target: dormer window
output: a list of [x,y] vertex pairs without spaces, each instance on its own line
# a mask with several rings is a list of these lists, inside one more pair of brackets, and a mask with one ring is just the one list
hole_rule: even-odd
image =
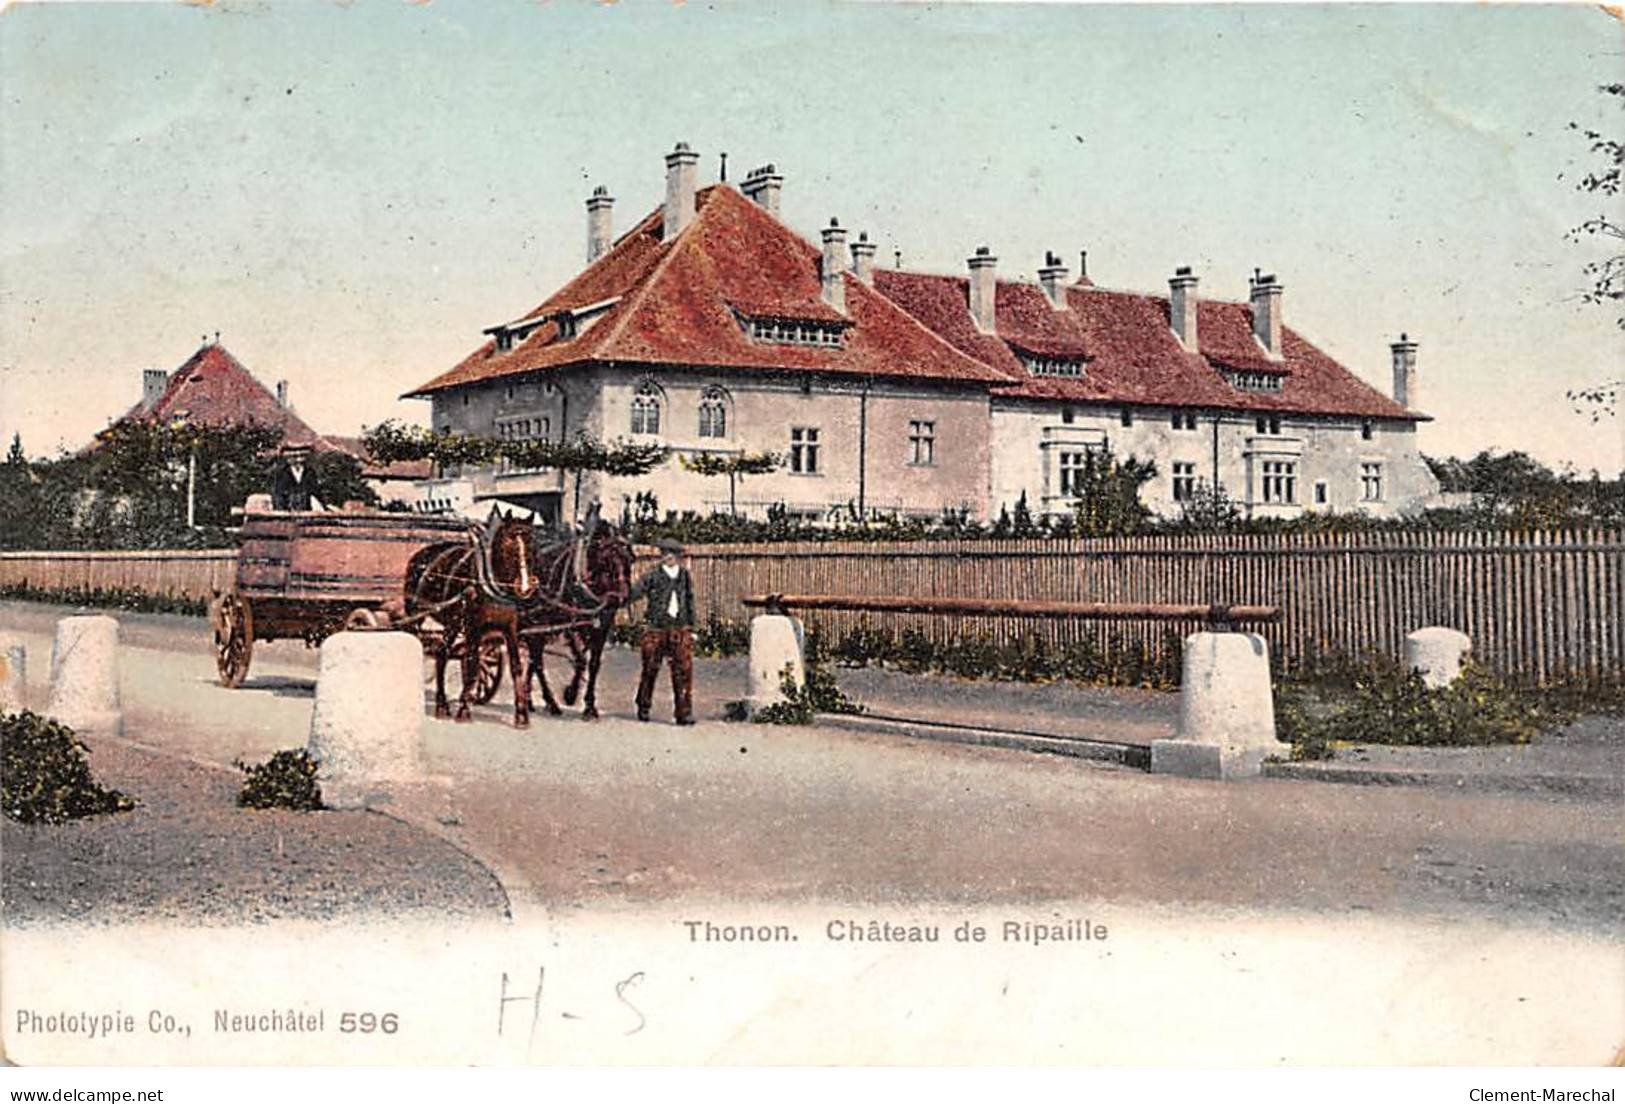
[[741,316],[741,322],[752,339],[759,342],[835,348],[843,344],[845,330],[849,324],[843,321]]
[[1264,392],[1279,392],[1282,388],[1284,376],[1274,373],[1246,371],[1231,371],[1223,373],[1225,380],[1232,386],[1241,390]]
[[513,331],[506,329],[497,329],[495,333],[496,351],[503,352],[509,351],[513,348],[514,338]]
[[1037,376],[1068,377],[1077,378],[1085,375],[1085,360],[1080,357],[1045,356],[1017,351],[1017,355],[1026,370],[1031,374]]

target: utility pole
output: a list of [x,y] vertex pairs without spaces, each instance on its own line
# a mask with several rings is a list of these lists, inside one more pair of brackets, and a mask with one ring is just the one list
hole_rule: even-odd
[[187,513],[187,525],[189,529],[197,528],[195,520],[195,504],[197,453],[197,444],[195,440],[191,445],[189,452],[188,472]]

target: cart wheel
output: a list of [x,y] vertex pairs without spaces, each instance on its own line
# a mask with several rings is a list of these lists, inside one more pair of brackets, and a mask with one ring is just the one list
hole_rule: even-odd
[[344,623],[345,630],[373,630],[386,629],[390,623],[389,615],[385,611],[362,607],[358,607],[350,612],[347,616]]
[[486,634],[480,641],[475,669],[475,680],[471,696],[478,705],[488,703],[495,695],[501,683],[505,665],[506,641],[502,633],[494,631]]
[[251,663],[253,643],[253,624],[251,606],[247,600],[233,592],[223,595],[218,602],[215,619],[215,650],[220,684],[228,688],[240,687],[246,677]]

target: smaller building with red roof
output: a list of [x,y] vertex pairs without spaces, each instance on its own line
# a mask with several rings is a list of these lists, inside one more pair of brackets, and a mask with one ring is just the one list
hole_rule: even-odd
[[220,427],[253,425],[281,429],[284,445],[307,447],[317,452],[335,452],[349,454],[361,462],[364,476],[382,500],[417,501],[417,485],[431,474],[428,463],[372,464],[358,438],[321,434],[307,424],[290,406],[286,381],[277,381],[274,392],[264,385],[216,338],[207,340],[176,370],[147,369],[142,372],[142,399],[112,424],[134,420],[166,424],[184,423]]

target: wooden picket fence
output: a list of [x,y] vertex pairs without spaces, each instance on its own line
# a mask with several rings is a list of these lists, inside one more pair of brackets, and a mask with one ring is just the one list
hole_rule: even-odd
[[[1284,666],[1297,670],[1329,657],[1400,653],[1405,633],[1431,624],[1457,628],[1471,636],[1478,659],[1523,682],[1578,681],[1595,685],[1625,683],[1625,534],[1611,531],[1565,530],[1540,532],[1400,532],[1161,536],[1076,540],[740,545],[698,546],[690,550],[701,605],[727,621],[746,617],[740,595],[772,593],[941,595],[1110,602],[1186,602],[1279,605],[1285,613],[1280,623],[1259,628]],[[1030,634],[1053,646],[1092,641],[1098,648],[1135,647],[1154,657],[1165,653],[1201,624],[1142,624],[819,612],[815,619],[833,639],[861,625],[897,633],[912,626],[939,643],[981,637],[1005,646]]]
[[43,551],[0,552],[0,589],[22,585],[48,591],[123,591],[207,601],[213,588],[230,589],[235,577],[236,549],[202,550]]
[[[1565,529],[1540,532],[1395,532],[1136,537],[1082,540],[696,545],[690,553],[702,615],[743,622],[750,614],[739,601],[746,594],[789,593],[929,595],[1120,602],[1185,602],[1280,605],[1282,621],[1260,628],[1285,666],[1294,669],[1328,657],[1374,652],[1398,655],[1407,631],[1440,624],[1466,631],[1480,660],[1523,682],[1577,681],[1598,685],[1625,683],[1625,532]],[[46,590],[121,589],[197,599],[231,585],[236,554],[231,550],[161,551],[0,553],[0,588],[21,583]],[[860,626],[899,633],[911,626],[938,643],[981,638],[1006,646],[1032,635],[1052,646],[1091,641],[1099,648],[1134,647],[1153,657],[1167,654],[1201,624],[1076,623],[987,617],[821,612],[815,618],[832,640]]]

